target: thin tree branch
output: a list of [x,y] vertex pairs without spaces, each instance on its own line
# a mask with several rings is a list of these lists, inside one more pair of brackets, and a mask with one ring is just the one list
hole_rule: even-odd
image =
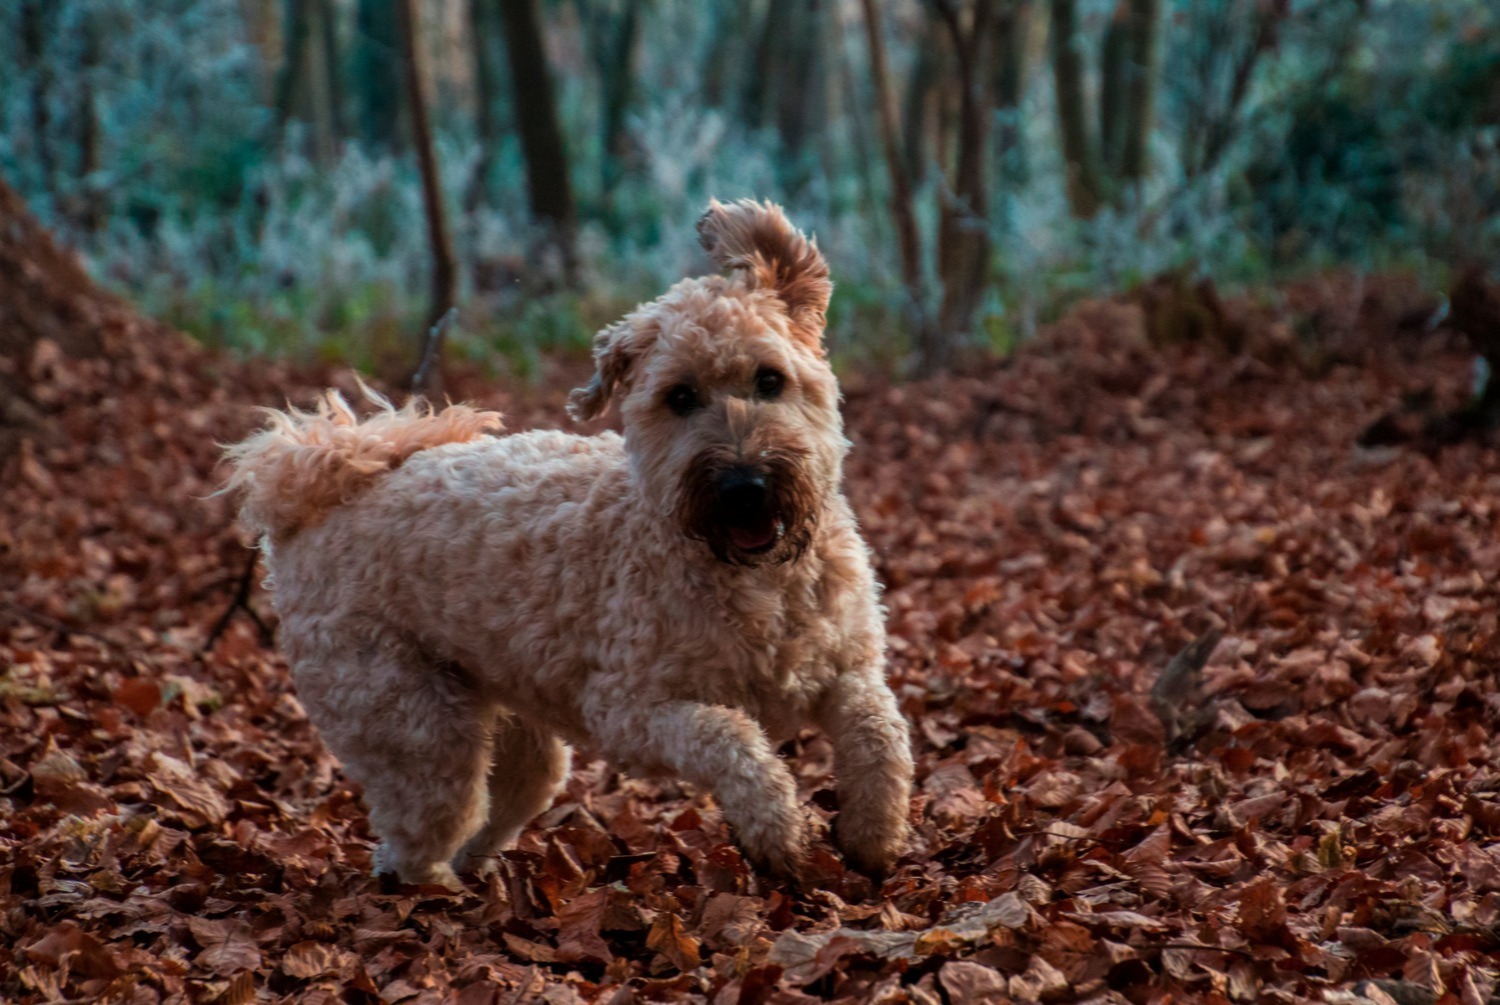
[[874,85],[880,135],[891,187],[890,212],[896,229],[903,284],[906,290],[909,319],[914,327],[913,338],[925,351],[928,327],[925,315],[925,298],[923,289],[920,242],[913,205],[912,182],[900,149],[900,133],[895,102],[891,89],[878,4],[873,0],[862,0],[870,59],[870,70]]
[[423,350],[418,366],[411,380],[412,391],[420,394],[426,386],[432,367],[438,365],[448,330],[457,316],[457,307],[450,307],[428,330],[424,341]]
[[[432,263],[430,305],[427,319],[434,327],[455,304],[457,295],[457,267],[448,225],[421,66],[423,51],[419,43],[415,0],[396,0],[413,142],[419,169]],[[420,369],[423,381],[416,390],[436,398],[442,391],[441,353],[433,351],[434,359]],[[431,344],[423,348],[426,356]],[[438,328],[440,341],[443,329]]]
[[1201,163],[1191,167],[1190,176],[1206,174],[1213,169],[1242,126],[1239,116],[1239,111],[1247,95],[1254,70],[1262,55],[1275,46],[1279,25],[1289,14],[1286,0],[1279,1],[1264,10],[1257,20],[1256,32],[1250,47],[1235,64],[1224,115],[1210,124],[1206,132]]

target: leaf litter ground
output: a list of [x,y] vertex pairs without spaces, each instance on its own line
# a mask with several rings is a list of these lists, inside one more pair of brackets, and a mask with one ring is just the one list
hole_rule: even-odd
[[[1467,391],[1470,357],[1450,334],[1398,332],[1416,297],[1403,286],[1332,278],[1281,291],[1277,308],[1240,307],[1259,348],[1235,356],[1201,346],[1149,348],[1139,308],[1120,302],[1086,304],[1008,360],[973,376],[906,385],[848,380],[849,491],[876,554],[890,616],[892,681],[916,730],[916,847],[882,888],[844,869],[825,837],[834,811],[829,745],[812,733],[786,749],[823,832],[801,891],[757,880],[734,849],[710,797],[674,784],[641,782],[585,757],[560,801],[528,830],[493,880],[462,895],[371,880],[371,837],[359,799],[304,718],[281,659],[243,612],[202,652],[241,579],[247,554],[215,489],[217,447],[256,422],[250,405],[306,399],[326,375],[212,358],[146,321],[115,319],[98,360],[39,353],[29,376],[59,429],[10,458],[0,503],[0,998],[11,1001],[565,1002],[1042,1001],[1489,1001],[1500,965],[1500,695],[1496,691],[1499,468],[1495,448],[1474,442],[1432,451],[1354,446],[1372,419],[1422,395],[1456,406]],[[569,371],[513,395],[468,377],[456,389],[508,413],[512,428],[560,424]],[[248,605],[270,619],[270,599],[256,586]]]

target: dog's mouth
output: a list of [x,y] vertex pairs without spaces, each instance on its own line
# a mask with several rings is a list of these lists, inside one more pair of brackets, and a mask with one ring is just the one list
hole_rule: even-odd
[[796,458],[772,457],[758,464],[728,463],[710,455],[689,471],[677,514],[688,537],[704,542],[719,562],[752,567],[796,561],[809,543],[814,496],[806,489]]
[[756,555],[772,549],[780,538],[782,525],[771,484],[765,473],[751,468],[731,468],[716,483],[716,508],[723,535],[736,550],[745,555]]
[[769,551],[779,542],[785,531],[784,523],[771,513],[755,514],[750,520],[729,525],[726,529],[728,539],[735,549],[748,555],[758,555]]

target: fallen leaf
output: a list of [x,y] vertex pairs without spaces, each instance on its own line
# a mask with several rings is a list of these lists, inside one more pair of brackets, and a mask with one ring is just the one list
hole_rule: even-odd
[[261,965],[261,954],[248,925],[243,922],[229,919],[214,920],[202,918],[189,918],[188,923],[194,939],[202,950],[195,962],[215,973],[228,976],[246,970],[257,970]]
[[699,945],[696,939],[685,931],[679,918],[674,914],[665,912],[659,915],[647,938],[647,947],[660,953],[673,963],[679,970],[686,971],[697,969],[701,964]]

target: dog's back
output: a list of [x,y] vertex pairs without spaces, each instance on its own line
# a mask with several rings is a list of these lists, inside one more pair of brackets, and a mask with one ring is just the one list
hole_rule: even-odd
[[366,388],[366,395],[377,407],[376,413],[361,421],[338,391],[328,390],[312,410],[269,410],[269,426],[225,451],[233,470],[222,491],[236,493],[242,497],[241,520],[247,529],[276,543],[321,520],[332,509],[363,493],[380,476],[399,467],[417,452],[446,444],[468,442],[502,428],[500,414],[455,404],[439,412],[416,400],[398,410],[385,398]]

